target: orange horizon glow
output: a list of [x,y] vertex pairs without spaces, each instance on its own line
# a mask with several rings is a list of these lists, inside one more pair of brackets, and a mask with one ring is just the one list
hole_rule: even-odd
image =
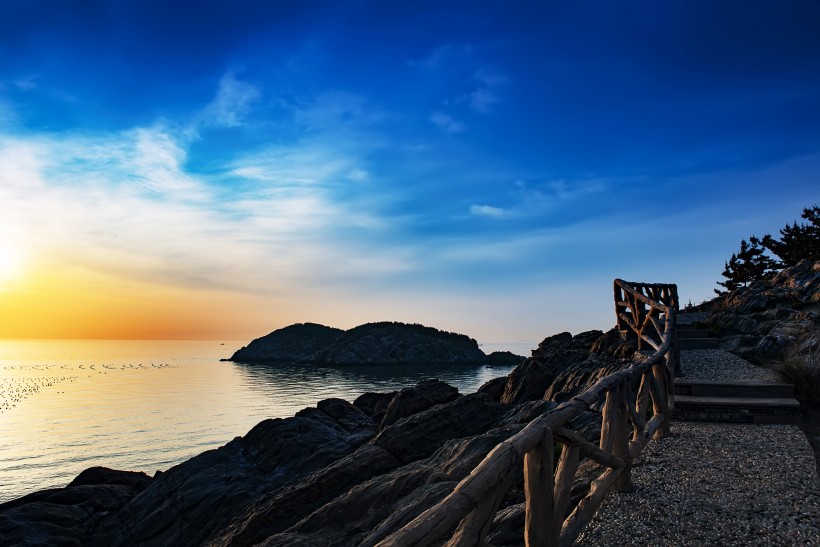
[[77,267],[49,269],[30,268],[22,274],[0,279],[0,339],[103,339],[144,340],[240,340],[259,335],[270,323],[278,323],[277,318],[244,305],[250,296],[224,291],[166,286],[130,280]]

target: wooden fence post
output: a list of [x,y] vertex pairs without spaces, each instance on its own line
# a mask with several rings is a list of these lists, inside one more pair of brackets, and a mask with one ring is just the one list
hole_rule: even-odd
[[630,433],[628,409],[626,400],[627,390],[623,382],[607,393],[602,413],[602,427],[599,447],[603,450],[624,459],[626,465],[614,484],[614,490],[618,492],[627,492],[632,489],[631,474],[631,459],[629,453],[629,439]]
[[655,415],[663,415],[663,420],[654,435],[652,439],[658,439],[666,437],[670,435],[668,396],[666,359],[662,359],[652,367],[652,374],[650,378],[650,392],[652,396],[653,404],[653,411]]
[[554,545],[552,539],[555,535],[553,530],[556,526],[554,515],[555,510],[553,470],[553,437],[552,430],[547,428],[540,443],[524,455],[524,472],[526,501],[525,526],[525,546],[530,547],[544,547]]

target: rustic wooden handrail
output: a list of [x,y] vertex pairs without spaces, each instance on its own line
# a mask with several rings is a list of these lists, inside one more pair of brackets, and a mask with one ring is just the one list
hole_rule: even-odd
[[[619,327],[629,330],[656,350],[650,357],[640,352],[635,364],[605,377],[553,410],[533,420],[516,434],[501,442],[443,499],[398,530],[370,536],[365,544],[383,547],[427,546],[450,538],[447,546],[466,546],[483,545],[498,506],[514,480],[516,470],[524,467],[526,510],[524,538],[526,546],[567,546],[573,543],[597,510],[610,490],[627,491],[631,489],[631,464],[650,440],[669,435],[669,417],[673,403],[672,374],[677,350],[675,323],[678,304],[676,285],[630,283],[615,279],[615,301]],[[590,486],[590,491],[567,516],[572,486],[582,455],[607,468]],[[602,401],[602,429],[598,447],[568,427],[570,422]],[[556,439],[564,444],[557,466],[553,463],[553,444]],[[650,325],[657,331],[658,339],[642,332]],[[650,402],[652,406],[651,420],[648,415]],[[633,384],[639,386],[633,394]]]

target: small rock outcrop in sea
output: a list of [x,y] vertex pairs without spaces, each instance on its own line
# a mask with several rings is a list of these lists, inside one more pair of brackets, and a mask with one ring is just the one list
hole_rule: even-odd
[[[379,364],[484,364],[489,359],[481,350],[475,340],[464,335],[442,331],[421,325],[392,322],[380,322],[362,325],[345,331],[312,323],[298,324],[280,329],[253,341],[233,354],[229,361],[248,363],[299,363],[338,366]],[[515,356],[499,355],[492,360],[515,364],[524,358]]]
[[722,337],[721,347],[754,362],[766,361],[781,358],[793,349],[804,354],[817,354],[820,350],[820,278],[820,261],[804,260],[794,266],[784,269],[771,278],[753,282],[747,287],[739,289],[716,299],[708,305],[714,310],[703,322]]

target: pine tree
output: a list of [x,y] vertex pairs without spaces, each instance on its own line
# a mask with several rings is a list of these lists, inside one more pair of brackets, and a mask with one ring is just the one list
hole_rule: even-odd
[[776,265],[781,268],[792,266],[804,259],[820,260],[820,207],[815,205],[810,208],[804,208],[801,217],[809,223],[798,225],[796,221],[791,225],[787,225],[780,230],[781,240],[777,240],[767,233],[762,240],[763,245],[781,260]]
[[751,282],[762,279],[775,270],[777,264],[767,255],[760,239],[752,235],[747,243],[745,239],[741,241],[739,252],[732,255],[729,261],[725,263],[725,268],[721,275],[727,279],[723,282],[716,283],[725,288],[725,291],[714,289],[718,295],[722,295],[742,287],[748,286]]

